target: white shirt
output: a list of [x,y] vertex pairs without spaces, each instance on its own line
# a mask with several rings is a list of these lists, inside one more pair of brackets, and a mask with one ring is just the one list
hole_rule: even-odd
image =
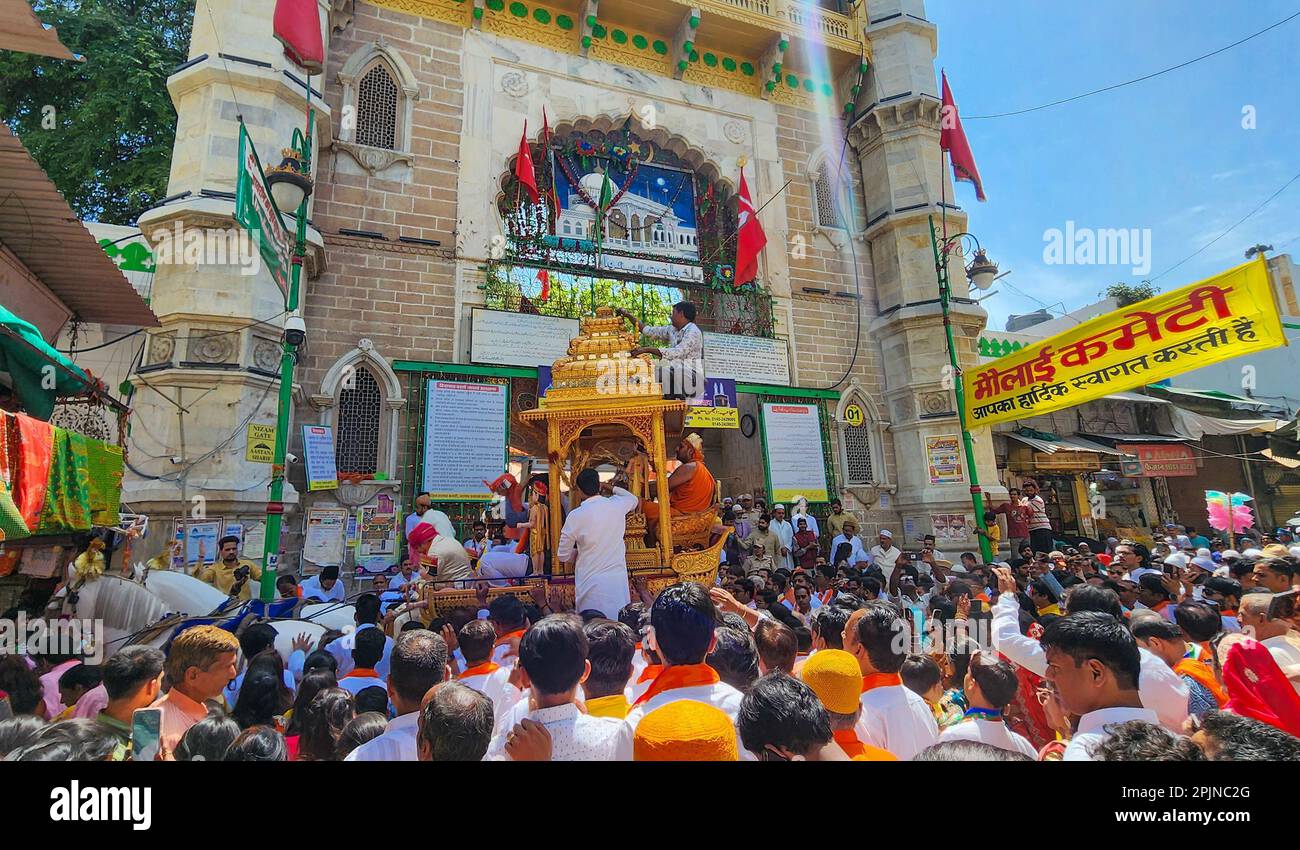
[[789,520],[778,520],[774,518],[770,522],[770,531],[776,535],[781,542],[782,546],[789,551],[785,556],[781,555],[779,550],[769,553],[778,567],[783,566],[787,569],[793,571],[794,564],[793,557],[793,540],[794,530]]
[[322,588],[319,574],[304,579],[300,586],[302,599],[307,600],[315,597],[327,602],[332,601],[345,602],[346,596],[342,580],[336,580],[332,587],[327,591]]
[[892,545],[886,550],[879,545],[873,546],[869,552],[871,563],[882,570],[887,584],[891,577],[897,561],[901,555],[901,550]]
[[492,673],[458,677],[457,681],[481,693],[493,702],[494,718],[500,718],[520,700],[521,691],[508,682],[512,670],[511,666],[500,666]]
[[1116,707],[1089,712],[1080,718],[1076,734],[1072,737],[1064,752],[1063,761],[1088,761],[1093,760],[1092,752],[1095,747],[1111,736],[1106,727],[1132,720],[1139,720],[1151,723],[1160,723],[1159,719],[1154,711],[1144,708]]
[[418,761],[417,735],[420,712],[416,710],[389,721],[385,730],[382,734],[355,749],[346,757],[344,761]]
[[490,539],[476,540],[472,538],[463,541],[463,547],[475,557],[479,557],[489,550],[491,543]]
[[672,325],[660,326],[644,326],[641,333],[648,338],[667,341],[668,347],[661,349],[661,360],[703,360],[703,345],[702,332],[693,322],[689,322],[679,330]]
[[363,690],[370,687],[378,687],[386,691],[387,683],[385,679],[367,676],[359,676],[345,675],[338,680],[338,687],[346,690],[355,697]]
[[543,725],[551,736],[552,753],[550,761],[631,761],[633,752],[631,728],[622,720],[615,718],[593,717],[582,713],[573,703],[530,711],[527,702],[521,701],[512,708],[494,736],[484,760],[511,760],[505,749],[505,740],[511,730],[522,720],[527,718]]
[[[305,654],[302,650],[293,650],[283,673],[283,681],[290,690],[296,692],[298,678],[302,677]],[[238,695],[247,672],[247,666],[223,690],[223,695],[228,706],[233,709],[236,703]]]
[[[529,555],[516,552],[512,543],[507,545],[493,547],[482,553],[479,559],[479,577],[486,579],[520,578],[527,575],[529,567]],[[505,586],[506,582],[503,581],[498,583]]]
[[1038,752],[1026,738],[1010,730],[1005,722],[998,720],[992,720],[973,717],[941,730],[939,737],[939,743],[958,740],[978,741],[996,747],[1014,752],[1018,752],[1036,760]]
[[[324,648],[337,662],[337,675],[340,679],[356,667],[351,653],[355,646],[355,634],[366,629],[378,628],[373,624],[362,624],[352,631],[328,643]],[[391,654],[394,642],[391,637],[385,636],[384,648],[380,661],[376,664],[374,669],[379,676],[386,678],[389,674],[389,669]]]
[[[856,534],[849,536],[842,533],[834,538],[830,546],[830,558],[834,558],[841,544],[848,543],[851,547],[851,552],[848,561],[849,566],[853,566],[860,561],[866,562],[871,560],[864,548],[861,540]],[[837,566],[838,562],[832,565]]]
[[[1153,711],[1158,717],[1158,722],[1176,734],[1182,734],[1182,727],[1188,715],[1188,686],[1167,664],[1144,648],[1138,647],[1141,663],[1139,678],[1139,693],[1143,706]],[[1013,662],[1040,676],[1045,676],[1047,668],[1046,654],[1039,642],[1020,633],[1018,622],[1019,604],[1014,594],[1002,593],[993,607],[992,637],[994,648]]]
[[419,520],[423,523],[432,524],[438,535],[455,539],[456,537],[456,530],[448,515],[443,512],[433,509],[428,509]]
[[904,762],[910,760],[918,753],[938,741],[939,731],[931,709],[922,697],[900,684],[872,688],[861,696],[862,711],[855,728],[859,740],[866,744],[888,750]]
[[557,553],[558,560],[563,563],[572,560],[576,553],[575,582],[576,610],[581,611],[590,609],[599,611],[613,619],[630,600],[623,534],[626,527],[626,515],[640,506],[637,497],[623,488],[615,487],[611,497],[591,496],[569,513],[562,528]]
[[1260,641],[1263,646],[1268,649],[1284,675],[1288,678],[1300,694],[1300,647],[1291,641],[1284,635],[1280,635]]

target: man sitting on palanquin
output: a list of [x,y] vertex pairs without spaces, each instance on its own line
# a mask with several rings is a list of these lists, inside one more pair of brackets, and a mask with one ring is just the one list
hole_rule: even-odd
[[[716,494],[715,479],[705,465],[701,437],[694,432],[682,438],[674,454],[682,464],[668,476],[667,495],[671,517],[675,517],[700,513],[713,507]],[[642,499],[640,509],[647,519],[647,525],[652,528],[660,513],[660,502]],[[665,494],[660,491],[661,500]]]

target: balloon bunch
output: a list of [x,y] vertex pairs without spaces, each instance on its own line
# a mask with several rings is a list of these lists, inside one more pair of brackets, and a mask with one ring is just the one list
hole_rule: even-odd
[[1254,527],[1254,516],[1252,510],[1246,503],[1253,500],[1252,496],[1238,492],[1230,494],[1208,489],[1205,493],[1208,523],[1215,529],[1221,531],[1230,531],[1236,535]]

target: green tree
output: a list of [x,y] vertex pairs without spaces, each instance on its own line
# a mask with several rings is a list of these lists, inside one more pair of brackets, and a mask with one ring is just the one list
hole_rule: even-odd
[[1118,282],[1109,286],[1103,293],[1104,297],[1118,299],[1118,307],[1126,307],[1152,297],[1157,294],[1158,290],[1153,284],[1145,281],[1138,284],[1130,284],[1123,282]]
[[167,76],[187,57],[195,0],[34,0],[32,7],[43,22],[57,28],[61,41],[71,50],[86,57],[84,63],[0,50],[0,118],[8,122],[81,219],[126,225],[166,195],[177,116],[166,87]]

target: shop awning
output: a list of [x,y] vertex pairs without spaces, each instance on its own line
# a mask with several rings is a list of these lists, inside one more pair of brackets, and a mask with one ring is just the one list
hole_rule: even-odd
[[1132,392],[1115,392],[1103,397],[1108,400],[1127,401],[1137,403],[1159,404],[1163,405],[1172,403],[1167,400]]
[[1006,433],[1005,436],[1023,443],[1038,451],[1053,455],[1058,452],[1087,452],[1106,455],[1123,456],[1124,453],[1109,447],[1078,436],[1057,437],[1051,440],[1028,436],[1016,433]]
[[60,40],[56,29],[42,23],[29,5],[29,0],[0,0],[0,50],[5,50],[52,57],[67,60],[84,61],[83,57],[73,54]]
[[1233,419],[1211,416],[1180,408],[1174,407],[1172,419],[1174,428],[1189,439],[1199,440],[1208,435],[1230,435],[1270,433],[1287,428],[1291,423],[1285,420],[1271,418]]
[[1255,409],[1269,408],[1275,406],[1270,402],[1263,401],[1216,390],[1200,390],[1169,386],[1153,385],[1154,389],[1174,395],[1204,401],[1211,401]]
[[[57,397],[83,394],[95,387],[95,381],[73,362],[45,342],[37,328],[0,305],[0,370],[10,374],[14,391],[25,410],[32,416],[47,421],[52,413]],[[54,386],[50,389],[46,374],[52,375]]]
[[1185,442],[1185,438],[1172,435],[1144,434],[1116,433],[1114,434],[1109,433],[1105,434],[1086,434],[1081,436],[1089,438],[1098,438],[1108,441],[1129,443],[1134,442],[1156,442],[1179,443]]
[[[51,181],[6,124],[0,123],[0,199],[8,199],[0,205],[0,242],[80,321],[125,325],[133,327],[154,327],[160,324],[143,299],[84,226]],[[23,304],[12,303],[11,308],[22,311]]]

